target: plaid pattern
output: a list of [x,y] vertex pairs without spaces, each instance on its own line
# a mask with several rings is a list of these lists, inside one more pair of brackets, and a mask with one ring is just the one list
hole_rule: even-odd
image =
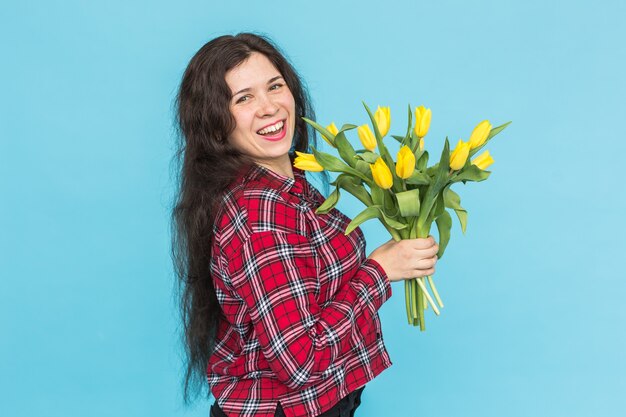
[[208,382],[219,406],[230,416],[273,416],[279,400],[287,417],[316,416],[329,409],[349,393],[366,384],[391,364],[381,336],[381,326],[377,311],[391,295],[391,287],[385,272],[377,261],[365,258],[365,238],[359,227],[346,237],[343,232],[350,219],[336,209],[320,216],[314,211],[325,199],[306,179],[304,171],[293,167],[295,179],[285,177],[259,165],[244,173],[224,192],[221,206],[216,216],[211,265],[212,277],[218,299],[225,316],[218,329],[216,346],[207,368]]

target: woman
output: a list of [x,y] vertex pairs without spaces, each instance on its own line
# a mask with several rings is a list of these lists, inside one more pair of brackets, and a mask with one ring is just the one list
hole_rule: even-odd
[[303,171],[293,166],[294,151],[309,152],[309,140],[316,144],[301,117],[314,118],[307,95],[295,70],[268,39],[248,32],[232,36],[221,36],[207,43],[192,58],[184,74],[177,99],[177,114],[181,140],[179,146],[180,188],[173,214],[173,247],[180,284],[184,339],[188,362],[184,388],[185,400],[189,402],[189,390],[206,380],[216,400],[211,409],[211,416],[353,416],[365,384],[391,365],[383,342],[377,309],[391,296],[390,282],[433,274],[438,247],[433,238],[386,242],[365,258],[365,241],[360,227],[347,236],[342,233],[350,220],[336,209],[321,216],[313,212],[325,199],[307,180]]

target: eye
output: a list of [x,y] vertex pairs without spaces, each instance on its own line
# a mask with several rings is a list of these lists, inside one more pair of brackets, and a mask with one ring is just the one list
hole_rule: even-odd
[[[275,89],[277,89],[283,86],[283,84],[279,83],[275,84],[273,84],[270,88],[270,90]],[[274,88],[275,87],[277,88]]]
[[243,100],[245,99],[249,96],[247,95],[241,97],[235,102],[238,103],[243,102],[248,100]]

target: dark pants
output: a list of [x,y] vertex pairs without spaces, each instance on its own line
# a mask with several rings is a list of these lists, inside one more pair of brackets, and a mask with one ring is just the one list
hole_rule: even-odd
[[[338,402],[335,406],[316,417],[354,417],[355,411],[361,403],[361,394],[365,387],[362,387],[349,394]],[[210,417],[228,417],[217,404],[215,401],[211,408],[210,413]],[[275,413],[275,417],[286,417],[283,409],[279,402]]]

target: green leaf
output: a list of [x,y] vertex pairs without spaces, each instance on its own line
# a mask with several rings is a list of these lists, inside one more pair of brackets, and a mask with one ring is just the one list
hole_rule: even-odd
[[402,229],[407,227],[407,225],[385,216],[380,206],[374,205],[367,208],[357,215],[348,225],[344,234],[347,235],[355,229],[361,224],[369,219],[378,218],[389,226],[397,230]]
[[477,153],[483,148],[484,148],[491,139],[507,127],[511,122],[511,121],[508,122],[495,128],[492,128],[487,138],[483,144],[482,145],[471,150],[470,151],[468,158],[470,158]]
[[450,233],[452,224],[452,220],[450,214],[444,209],[441,215],[436,218],[436,223],[439,235],[439,243],[438,241],[439,249],[437,255],[439,259],[441,259],[449,242],[450,238]]
[[324,127],[319,124],[316,122],[305,117],[302,117],[303,120],[310,125],[322,135],[326,137],[330,142],[334,144],[334,135]]
[[431,178],[427,175],[423,173],[418,170],[415,170],[411,176],[405,180],[407,184],[411,184],[418,185],[430,184],[431,180]]
[[350,166],[354,168],[356,164],[356,158],[355,160],[356,153],[354,149],[350,143],[347,139],[344,132],[342,131],[335,136],[334,142],[336,147],[339,154],[346,163]]
[[362,160],[358,159],[357,160],[356,165],[356,169],[364,175],[372,182],[373,182],[372,172],[371,171],[370,164]]
[[423,172],[426,170],[429,156],[427,151],[423,151],[422,155],[420,157],[416,162],[416,166],[418,170]]
[[351,167],[338,158],[330,154],[324,152],[318,151],[312,146],[311,147],[313,152],[316,160],[323,168],[329,171],[336,172],[344,172]]
[[438,193],[435,199],[435,203],[432,208],[430,213],[427,219],[427,224],[432,224],[433,221],[444,212],[445,212],[445,206],[444,202],[443,193],[441,192],[439,193]]
[[396,198],[398,201],[398,206],[402,217],[409,217],[418,216],[420,208],[419,191],[417,188],[412,190],[406,191],[395,194]]
[[461,206],[460,203],[460,196],[456,193],[455,193],[449,186],[444,189],[443,197],[444,195],[444,202],[446,207],[451,208],[457,210],[457,209],[464,210]]
[[358,127],[357,125],[351,124],[344,124],[338,131],[338,133],[344,132],[350,130],[352,130]]
[[335,182],[336,182],[338,186],[345,190],[361,201],[361,202],[367,206],[370,206],[374,204],[372,198],[359,179],[353,177],[348,174],[340,174]]
[[378,205],[383,206],[384,202],[384,190],[379,187],[375,184],[371,189],[371,193],[372,199],[375,205]]
[[491,172],[482,170],[475,165],[471,164],[471,165],[465,167],[456,175],[452,178],[451,182],[455,183],[461,181],[470,181],[479,182],[484,180],[488,178]]
[[448,138],[446,138],[444,146],[434,180],[428,188],[422,202],[421,211],[418,222],[418,228],[421,230],[430,216],[430,212],[438,195],[448,183],[449,179],[448,173],[449,165],[449,159],[450,155]]
[[454,210],[459,220],[463,234],[465,234],[467,222],[467,212],[460,204],[460,196],[449,188],[451,187],[447,187],[443,192],[445,206]]
[[491,129],[490,133],[487,138],[487,140],[489,140],[498,134],[503,130],[510,124],[513,122],[511,121],[497,127]]
[[379,157],[380,157],[377,153],[369,151],[366,151],[359,155],[361,159],[369,164],[374,164]]
[[345,235],[349,234],[361,224],[366,221],[375,218],[380,218],[381,214],[377,206],[370,206],[365,209],[354,218],[348,225],[344,233]]
[[317,162],[325,169],[329,171],[336,172],[342,172],[350,174],[360,178],[365,181],[369,183],[370,181],[368,177],[359,171],[351,167],[342,161],[338,158],[334,156],[324,152],[318,151],[312,146],[311,147],[314,155]]
[[468,214],[467,211],[463,210],[455,210],[455,212],[459,220],[463,234],[465,234],[466,230]]
[[389,190],[383,190],[383,212],[386,216],[391,217],[397,217],[400,213],[392,194],[394,194]]
[[[408,123],[407,130],[402,142],[404,144],[411,138],[412,124],[412,120],[413,114],[410,103],[408,105]],[[412,145],[409,140],[409,145],[412,149],[411,145]]]
[[396,135],[391,135],[391,137],[395,139],[397,141],[402,144],[404,139],[406,139],[402,136]]
[[340,197],[339,186],[336,186],[335,190],[331,193],[327,199],[316,209],[315,214],[326,214],[334,208],[338,202]]

